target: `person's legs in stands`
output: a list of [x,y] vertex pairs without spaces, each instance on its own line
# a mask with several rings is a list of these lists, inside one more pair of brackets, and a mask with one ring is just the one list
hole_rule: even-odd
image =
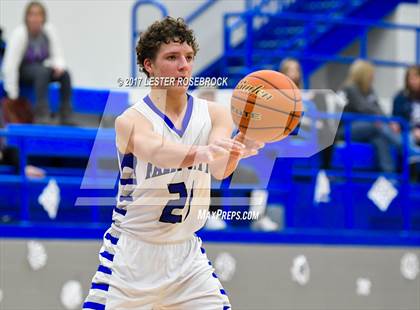
[[379,131],[377,127],[372,123],[363,121],[357,122],[359,121],[354,121],[356,122],[353,122],[351,127],[352,133],[351,138],[356,141],[363,142],[367,142],[376,137],[379,135]]
[[44,124],[50,123],[50,111],[48,101],[48,86],[51,80],[52,73],[52,69],[46,67],[41,64],[32,64],[28,65],[23,65],[20,70],[20,78],[23,84],[33,85],[35,91],[35,95],[36,99],[34,111],[35,121],[33,122]]
[[381,129],[373,123],[367,122],[353,122],[352,127],[352,139],[356,141],[365,142],[371,142],[374,146],[379,169],[384,172],[395,172],[395,164],[391,154],[390,145],[388,140]]
[[417,142],[414,136],[413,132],[410,132],[409,137],[409,141],[408,152],[410,168],[410,179],[415,182],[419,182],[420,180],[420,146]]
[[72,111],[71,98],[71,79],[70,75],[68,71],[64,71],[62,75],[57,78],[53,78],[53,81],[58,81],[60,84],[60,97],[61,99],[59,111],[60,123],[66,125],[73,125],[71,118]]
[[392,130],[388,124],[385,123],[384,122],[380,128],[382,135],[387,139],[390,144],[394,146],[399,150],[401,150],[402,146],[402,137],[400,133],[397,133]]
[[417,144],[416,140],[413,133],[414,132],[410,132],[409,137],[409,152],[410,162],[420,162],[420,144]]
[[[390,126],[386,123],[383,123],[380,129],[381,133],[383,136],[387,141],[389,145],[389,151],[391,158],[392,156],[394,148],[397,152],[397,158],[393,159],[394,165],[394,172],[400,172],[402,168],[403,163],[402,162],[403,141],[401,133],[397,133],[392,130]],[[398,165],[395,164],[398,163]]]
[[381,136],[378,136],[371,140],[375,148],[377,161],[379,169],[384,172],[394,172],[396,171],[395,162],[392,156],[390,143],[385,138]]
[[[319,154],[321,162],[320,164],[320,168],[324,170],[326,169],[330,169],[331,168],[332,160],[334,149],[334,145],[337,141],[338,137],[338,133],[334,136],[333,143],[320,152]],[[333,134],[332,130],[329,128],[327,122],[324,122],[324,126],[319,131],[318,138],[318,142],[320,146],[324,146],[329,144],[330,139],[332,138]]]

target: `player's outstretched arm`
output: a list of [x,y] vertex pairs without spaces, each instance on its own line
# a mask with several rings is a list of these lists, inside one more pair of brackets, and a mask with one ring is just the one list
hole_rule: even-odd
[[129,109],[117,118],[115,124],[117,140],[117,147],[121,153],[131,153],[145,161],[149,162],[161,168],[183,168],[202,163],[208,163],[229,154],[229,150],[234,149],[239,149],[241,144],[235,141],[217,141],[208,145],[202,146],[187,145],[174,142],[166,139],[153,131],[153,125],[139,112],[133,109]]

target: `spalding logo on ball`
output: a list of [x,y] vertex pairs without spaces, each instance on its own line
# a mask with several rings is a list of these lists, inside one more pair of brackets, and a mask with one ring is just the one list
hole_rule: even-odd
[[233,120],[240,130],[248,138],[264,142],[272,142],[281,140],[288,136],[299,124],[303,109],[302,101],[300,91],[293,82],[288,77],[281,73],[270,70],[261,70],[249,74],[240,81],[233,92],[231,100],[231,112]]

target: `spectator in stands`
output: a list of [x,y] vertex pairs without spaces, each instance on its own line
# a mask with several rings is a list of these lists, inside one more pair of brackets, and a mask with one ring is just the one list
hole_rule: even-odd
[[48,100],[48,86],[51,81],[59,81],[61,88],[61,102],[59,114],[61,124],[72,124],[71,117],[72,108],[71,105],[71,82],[69,73],[65,69],[65,64],[59,39],[54,27],[50,24],[46,23],[47,19],[46,9],[40,2],[30,2],[26,8],[24,19],[24,23],[14,30],[10,38],[7,43],[5,55],[3,63],[4,87],[8,97],[13,100],[19,98],[19,84],[30,85],[34,87],[36,99],[35,108],[35,122],[46,124],[51,123],[51,115]]
[[279,71],[289,77],[296,85],[299,89],[303,89],[303,81],[302,83],[303,75],[301,65],[297,59],[291,58],[286,58],[281,62],[280,66],[280,70]]
[[[415,66],[412,66],[407,69],[405,77],[405,85],[404,89],[398,92],[394,98],[393,105],[393,115],[401,117],[407,121],[410,127],[409,148],[410,163],[416,163],[420,162],[420,65]],[[401,130],[398,126],[396,130]]]
[[3,34],[2,36],[3,32],[1,27],[0,30],[0,64],[2,63],[3,55],[4,57],[5,47],[6,45],[4,40],[3,39]]
[[[302,90],[303,86],[302,79],[303,75],[300,63],[294,58],[286,58],[281,62],[280,66],[279,71],[289,77],[295,84],[298,88]],[[308,100],[303,100],[304,110],[304,115],[301,121],[299,130],[310,131],[313,127],[313,123],[311,117],[308,117],[308,110],[313,110],[314,106],[308,106]],[[303,96],[303,90],[302,93]]]
[[[298,60],[291,58],[286,58],[281,62],[279,71],[289,77],[296,85],[300,89],[301,89],[305,113],[301,121],[300,130],[304,130],[308,131],[313,130],[317,130],[318,143],[323,146],[327,144],[326,140],[332,135],[332,131],[331,127],[326,120],[320,119],[316,119],[315,111],[323,112],[327,112],[325,93],[307,90],[303,90],[303,73],[301,65]],[[321,162],[321,169],[329,169],[332,155],[332,147],[329,147],[320,152]]]
[[[370,62],[358,59],[351,65],[345,85],[342,90],[346,103],[344,108],[344,112],[383,116],[384,114],[379,104],[377,96],[372,88],[374,77],[374,67]],[[351,136],[353,140],[363,142],[370,142],[375,146],[378,168],[384,172],[396,172],[396,166],[395,161],[392,156],[392,146],[399,150],[401,149],[401,136],[396,128],[395,124],[391,124],[383,121],[371,121],[357,120],[352,122],[351,127]]]

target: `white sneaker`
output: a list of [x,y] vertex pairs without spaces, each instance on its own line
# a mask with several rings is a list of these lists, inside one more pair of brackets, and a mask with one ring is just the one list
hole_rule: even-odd
[[257,230],[266,231],[266,232],[270,231],[274,231],[279,230],[279,225],[272,220],[267,216],[264,216],[264,217],[256,221],[251,224],[252,229]]
[[208,230],[221,230],[225,229],[227,225],[226,222],[218,217],[212,216],[210,216],[207,221],[205,225],[205,228]]

